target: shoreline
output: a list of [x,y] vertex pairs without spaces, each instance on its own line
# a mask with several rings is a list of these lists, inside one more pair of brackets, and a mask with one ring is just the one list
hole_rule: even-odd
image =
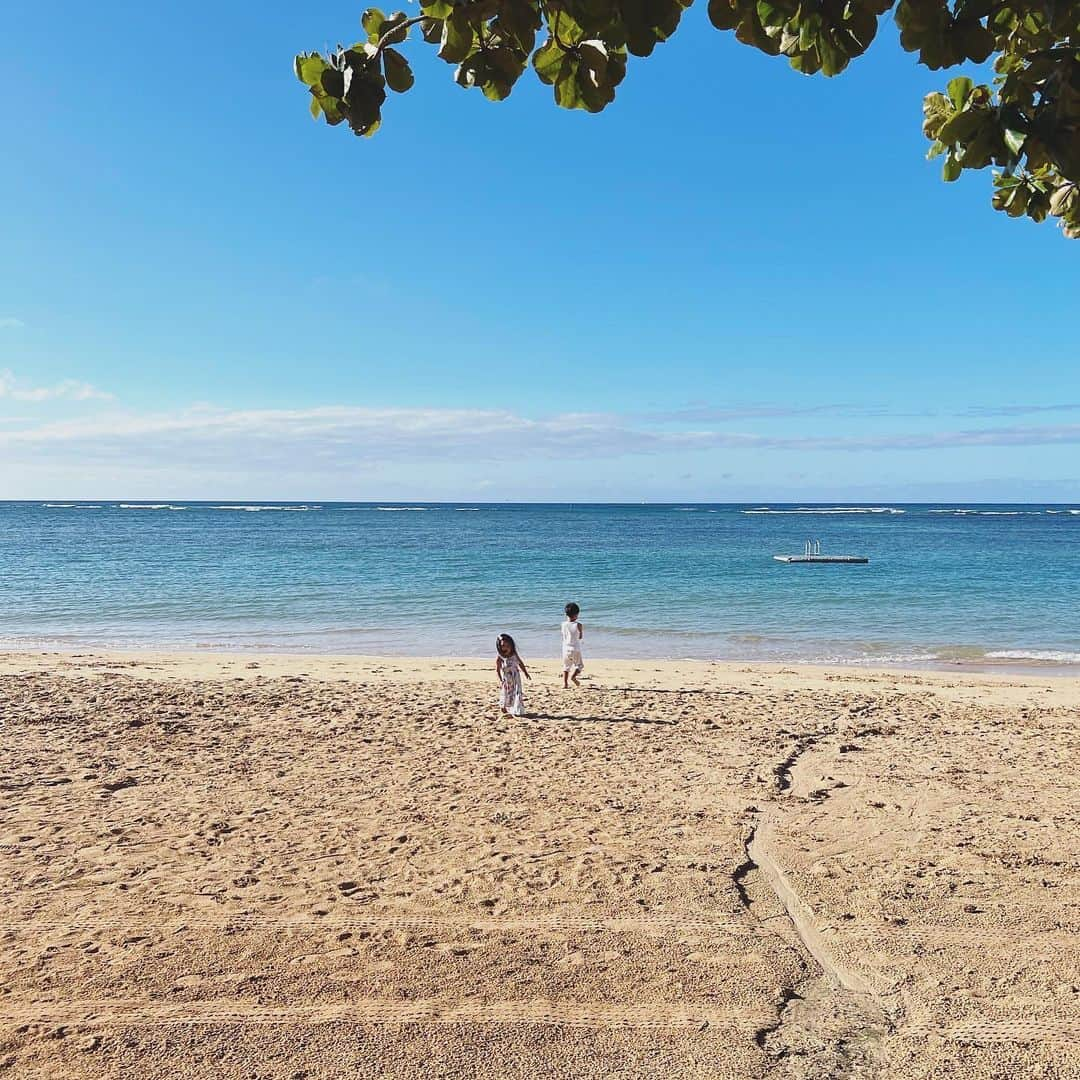
[[[667,692],[724,691],[757,693],[765,688],[786,691],[838,689],[876,693],[936,693],[955,700],[1018,703],[1035,695],[1052,705],[1080,708],[1080,676],[1050,671],[948,670],[752,662],[687,660],[587,659],[579,693],[588,696],[597,691],[661,690]],[[216,652],[210,651],[99,651],[73,652],[0,652],[0,676],[31,675],[123,675],[152,682],[268,682],[274,680],[413,686],[454,683],[490,684],[493,701],[497,686],[493,658]],[[525,685],[527,711],[530,694],[557,690],[572,697],[576,691],[561,691],[561,659],[526,657],[535,679]]]
[[[272,668],[291,671],[299,666],[316,667],[339,678],[342,667],[361,669],[375,665],[454,665],[470,672],[477,666],[485,671],[494,664],[494,657],[381,653],[335,653],[213,648],[120,648],[74,647],[68,648],[0,648],[0,674],[13,674],[21,663],[31,663],[39,670],[50,659],[87,659],[152,667],[162,662],[200,668],[217,663],[267,675]],[[845,676],[862,675],[878,679],[888,676],[934,675],[985,679],[994,686],[997,678],[1064,681],[1075,680],[1080,685],[1080,664],[1040,659],[1019,663],[1006,659],[982,661],[965,660],[877,664],[854,661],[809,662],[778,660],[680,657],[586,657],[586,672],[592,674],[608,669],[626,671],[659,665],[666,669],[688,668],[691,673],[703,669],[718,673],[759,672],[763,674],[797,673],[815,679],[827,673]],[[560,658],[531,653],[529,664],[561,673]]]

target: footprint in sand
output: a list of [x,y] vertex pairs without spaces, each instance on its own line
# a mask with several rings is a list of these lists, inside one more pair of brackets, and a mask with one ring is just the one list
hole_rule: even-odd
[[358,955],[358,950],[347,945],[337,949],[298,956],[289,961],[294,965],[309,965],[336,959],[341,959]]

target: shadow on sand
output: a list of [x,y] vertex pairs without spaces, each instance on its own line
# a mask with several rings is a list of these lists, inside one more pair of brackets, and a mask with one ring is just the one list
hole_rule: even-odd
[[526,713],[525,718],[535,720],[562,721],[585,723],[623,723],[674,726],[677,722],[673,720],[626,716],[583,716],[572,714],[546,713]]
[[741,690],[707,689],[671,689],[610,685],[591,685],[580,687],[585,691],[596,691],[625,692],[639,694],[664,694],[690,696],[697,695],[720,696],[748,696],[749,692]]

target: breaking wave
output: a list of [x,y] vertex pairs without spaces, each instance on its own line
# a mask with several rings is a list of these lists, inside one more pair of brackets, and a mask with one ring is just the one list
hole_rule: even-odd
[[824,515],[847,514],[880,514],[895,515],[907,513],[904,509],[888,507],[800,507],[792,509],[775,509],[767,507],[752,508],[740,511],[745,514],[763,515],[767,514],[784,515]]
[[123,509],[163,510],[180,511],[189,509],[185,506],[170,504],[118,504],[118,508]]
[[[1042,511],[1034,510],[1030,511],[1010,510],[981,510],[961,508],[953,509],[930,509],[927,513],[934,514],[964,516],[1020,516],[1041,515]],[[1051,514],[1055,511],[1047,511]]]

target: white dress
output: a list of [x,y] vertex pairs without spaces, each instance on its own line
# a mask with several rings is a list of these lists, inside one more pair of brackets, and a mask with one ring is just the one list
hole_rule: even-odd
[[580,628],[578,621],[566,618],[561,625],[562,639],[563,667],[566,672],[580,673],[584,667],[582,658]]
[[500,690],[499,705],[513,716],[521,716],[523,711],[523,697],[520,664],[516,654],[509,657],[500,657],[501,662],[500,671]]

